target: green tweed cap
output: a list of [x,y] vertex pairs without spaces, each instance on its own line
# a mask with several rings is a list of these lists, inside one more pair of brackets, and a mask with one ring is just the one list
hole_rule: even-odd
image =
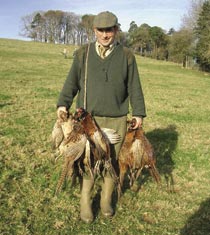
[[106,12],[102,12],[95,16],[93,23],[93,27],[100,28],[107,28],[115,26],[116,26],[120,25],[118,23],[118,18],[112,13],[108,11],[104,11]]

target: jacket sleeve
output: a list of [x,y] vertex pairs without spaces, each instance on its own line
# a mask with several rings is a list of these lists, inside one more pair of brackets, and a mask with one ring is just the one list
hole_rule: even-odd
[[64,85],[60,93],[60,95],[57,103],[57,107],[64,106],[68,109],[67,110],[70,108],[73,102],[73,100],[77,93],[80,88],[79,89],[79,84],[80,70],[78,53],[75,53],[75,56],[71,67],[67,77],[65,81]]
[[137,66],[135,57],[132,53],[130,60],[130,62],[128,65],[128,91],[130,99],[130,103],[132,110],[132,116],[137,116],[146,117],[146,114],[144,97],[141,84]]

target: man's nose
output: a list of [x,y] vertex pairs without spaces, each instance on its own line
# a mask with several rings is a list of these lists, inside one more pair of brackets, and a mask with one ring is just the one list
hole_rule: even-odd
[[107,35],[107,31],[105,30],[103,30],[102,34],[105,38]]

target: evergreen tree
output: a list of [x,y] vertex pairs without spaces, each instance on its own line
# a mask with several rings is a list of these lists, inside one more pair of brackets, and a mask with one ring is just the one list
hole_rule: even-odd
[[200,14],[198,19],[197,26],[196,30],[195,30],[197,38],[197,47],[196,45],[197,56],[198,62],[202,70],[206,71],[210,71],[210,1],[208,0],[209,1],[205,1],[202,7],[202,10]]
[[193,56],[192,40],[193,36],[192,35],[192,31],[186,29],[182,29],[182,30],[172,33],[174,34],[170,37],[169,52],[169,59],[175,62],[184,64],[183,65],[183,67],[188,67],[188,62],[189,56]]

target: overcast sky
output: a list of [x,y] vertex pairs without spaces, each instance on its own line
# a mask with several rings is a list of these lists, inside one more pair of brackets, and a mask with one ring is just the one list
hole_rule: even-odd
[[21,29],[21,17],[32,13],[41,10],[45,11],[50,10],[60,10],[69,12],[73,12],[77,14],[96,14],[102,11],[111,11],[117,15],[123,31],[128,31],[130,23],[133,21],[139,26],[143,23],[147,23],[151,26],[159,26],[167,31],[171,28],[178,30],[180,26],[183,15],[187,13],[191,0],[113,0],[109,1],[95,0],[0,0],[0,38],[4,38],[25,39],[19,36],[19,33]]

